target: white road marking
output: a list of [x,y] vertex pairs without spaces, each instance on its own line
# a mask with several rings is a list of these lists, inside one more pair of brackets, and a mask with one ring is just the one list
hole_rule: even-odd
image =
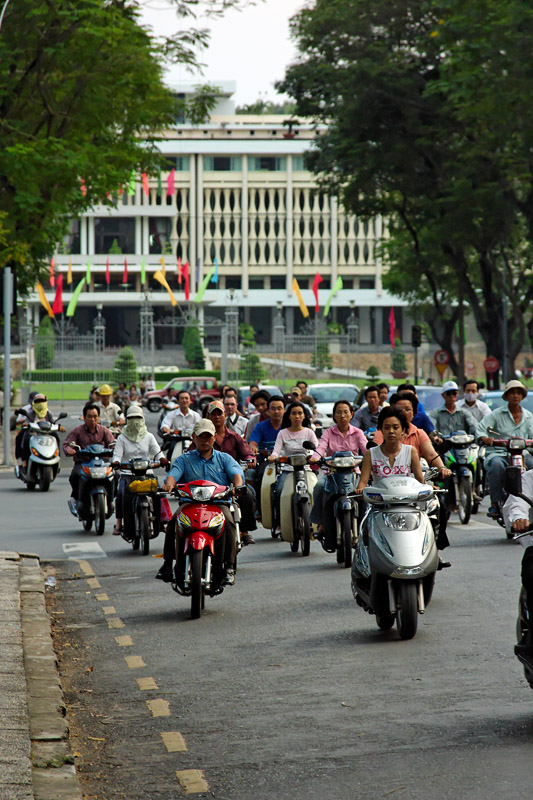
[[483,530],[490,531],[499,530],[503,531],[502,527],[491,524],[487,521],[486,523],[469,521],[468,525],[463,525],[459,522],[449,522],[450,526],[452,526],[454,530],[460,530],[462,529],[466,531],[471,530]]
[[63,543],[62,547],[64,552],[69,560],[90,559],[108,557],[98,542],[89,542],[69,543]]

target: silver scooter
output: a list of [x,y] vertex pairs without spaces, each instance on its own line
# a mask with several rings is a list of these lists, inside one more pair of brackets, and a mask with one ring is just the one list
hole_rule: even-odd
[[[15,469],[16,477],[25,483],[28,490],[34,490],[38,483],[41,492],[47,492],[60,470],[60,461],[59,442],[55,435],[60,431],[65,431],[64,427],[57,424],[59,420],[67,417],[67,412],[61,412],[54,423],[47,420],[36,420],[27,424],[26,436],[29,436],[29,456],[26,468],[18,464]],[[22,408],[20,414],[27,414]]]
[[[418,613],[423,614],[430,601],[439,561],[433,526],[428,515],[433,513],[437,502],[433,487],[427,483],[422,484],[412,477],[397,476],[384,478],[363,490],[363,497],[369,505],[361,525],[359,540],[352,568],[352,590],[357,603],[370,614],[375,614],[378,627],[382,630],[389,630],[396,623],[401,639],[413,638],[417,629]],[[438,469],[427,470],[426,480],[431,480],[439,473]]]

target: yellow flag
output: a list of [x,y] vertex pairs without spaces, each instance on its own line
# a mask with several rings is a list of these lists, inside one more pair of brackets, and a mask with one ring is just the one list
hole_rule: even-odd
[[171,289],[162,272],[159,270],[153,274],[153,278],[166,288],[169,295],[172,306],[178,305],[176,298],[175,298]]
[[73,259],[69,258],[68,268],[67,275],[67,284],[71,284],[72,282],[72,260]]
[[162,268],[162,274],[164,278],[166,275],[166,268],[165,261],[163,257],[162,256],[159,260],[161,264]]
[[309,317],[309,311],[303,299],[298,282],[294,277],[292,287],[294,292],[298,300],[299,306],[301,312],[304,317]]
[[37,282],[36,287],[41,302],[48,314],[50,318],[55,318],[55,315],[51,307],[49,302],[46,297],[43,287],[40,282]]

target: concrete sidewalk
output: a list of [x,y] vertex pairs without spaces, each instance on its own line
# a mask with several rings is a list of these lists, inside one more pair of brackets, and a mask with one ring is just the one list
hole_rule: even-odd
[[44,577],[37,556],[0,551],[0,712],[1,716],[0,737],[0,799],[5,800],[81,800],[81,794],[68,741],[68,727],[65,715],[65,707],[50,630],[50,620],[46,609]]

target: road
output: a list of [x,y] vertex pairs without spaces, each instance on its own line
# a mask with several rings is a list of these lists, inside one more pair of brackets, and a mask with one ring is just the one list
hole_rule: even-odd
[[[153,579],[161,561],[135,553],[107,527],[104,537],[86,534],[67,510],[68,472],[64,470],[48,494],[28,493],[9,473],[0,474],[0,499],[3,508],[0,548],[37,552],[57,570],[58,585],[50,600],[79,773],[87,796],[101,800],[174,800],[185,795],[184,784],[200,792],[195,796],[234,800],[373,800],[377,798],[440,800],[447,798],[530,798],[533,779],[533,695],[512,652],[522,547],[504,539],[502,530],[480,512],[467,527],[452,523],[447,555],[453,567],[438,574],[434,596],[413,641],[402,642],[395,631],[382,633],[351,597],[349,574],[314,542],[306,560],[260,528],[256,545],[242,550],[236,585],[208,602],[201,620],[190,621],[188,601]],[[162,550],[158,539],[153,552]]]

